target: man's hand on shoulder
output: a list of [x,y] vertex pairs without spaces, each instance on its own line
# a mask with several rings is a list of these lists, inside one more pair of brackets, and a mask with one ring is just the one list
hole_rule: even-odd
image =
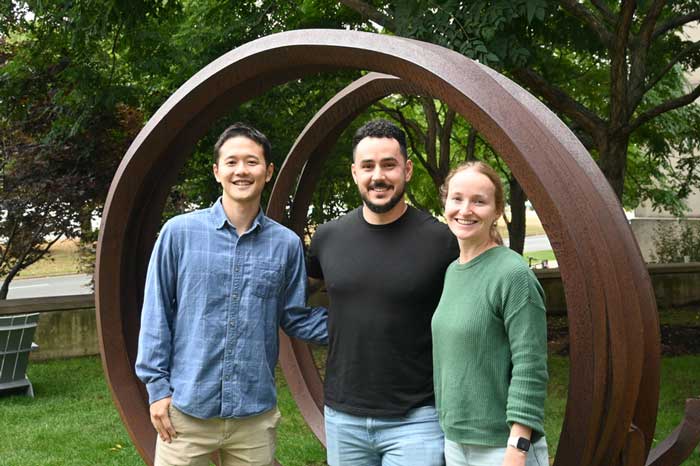
[[167,443],[171,443],[172,439],[177,437],[177,433],[172,425],[169,414],[169,410],[172,398],[171,397],[167,397],[154,402],[150,406],[150,417],[153,425],[161,439]]

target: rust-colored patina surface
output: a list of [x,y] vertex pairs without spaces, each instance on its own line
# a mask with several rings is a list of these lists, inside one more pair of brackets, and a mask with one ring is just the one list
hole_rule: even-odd
[[[685,420],[668,439],[649,452],[655,428],[659,388],[659,325],[651,283],[635,241],[617,199],[590,156],[569,129],[539,101],[505,77],[450,50],[418,41],[360,32],[333,30],[304,30],[277,34],[248,43],[220,57],[191,78],[159,109],[136,138],[118,169],[105,206],[97,259],[98,326],[104,366],[113,397],[131,437],[144,460],[152,465],[156,433],[150,425],[146,391],[133,374],[147,261],[157,233],[165,199],[185,159],[215,119],[276,85],[320,71],[346,67],[378,72],[358,80],[333,98],[314,118],[299,137],[279,173],[268,208],[270,217],[281,220],[288,197],[294,195],[290,226],[299,233],[326,154],[344,128],[369,104],[391,93],[421,94],[440,99],[467,119],[507,162],[538,212],[556,254],[565,285],[569,319],[571,367],[568,400],[555,465],[628,466],[677,466],[692,450],[700,436],[698,402],[688,401]],[[290,387],[305,419],[323,443],[321,382],[307,346],[281,335],[281,362]]]

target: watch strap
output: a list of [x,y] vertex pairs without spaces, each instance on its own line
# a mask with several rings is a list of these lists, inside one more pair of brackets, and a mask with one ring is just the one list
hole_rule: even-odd
[[530,440],[526,438],[522,437],[509,437],[508,440],[507,445],[515,448],[523,452],[528,452],[531,444]]

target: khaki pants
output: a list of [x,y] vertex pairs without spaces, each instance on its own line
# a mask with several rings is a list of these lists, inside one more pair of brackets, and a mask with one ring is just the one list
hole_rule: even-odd
[[178,436],[168,444],[157,438],[154,466],[209,466],[210,454],[219,451],[222,466],[272,466],[274,462],[276,432],[281,416],[277,408],[256,416],[240,419],[223,419],[217,418],[204,420],[192,417],[181,412],[171,405],[169,410],[170,420]]

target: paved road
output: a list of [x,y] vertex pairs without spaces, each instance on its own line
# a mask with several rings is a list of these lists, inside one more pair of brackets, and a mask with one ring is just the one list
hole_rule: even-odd
[[91,277],[88,275],[69,275],[65,276],[38,278],[20,279],[16,279],[11,282],[8,294],[8,299],[14,299],[36,297],[57,296],[92,293],[90,282]]
[[[547,250],[551,250],[552,248],[550,244],[546,235],[538,235],[534,236],[529,236],[525,238],[524,252],[538,251]],[[507,246],[508,240],[506,238],[504,241]]]
[[[69,276],[52,277],[29,279],[16,279],[11,283],[8,295],[8,299],[15,299],[32,297],[55,296],[82,294],[90,294],[92,291],[89,285],[90,281],[90,275],[67,275]],[[526,237],[524,249],[525,252],[545,250],[552,249],[546,235],[539,235]]]

